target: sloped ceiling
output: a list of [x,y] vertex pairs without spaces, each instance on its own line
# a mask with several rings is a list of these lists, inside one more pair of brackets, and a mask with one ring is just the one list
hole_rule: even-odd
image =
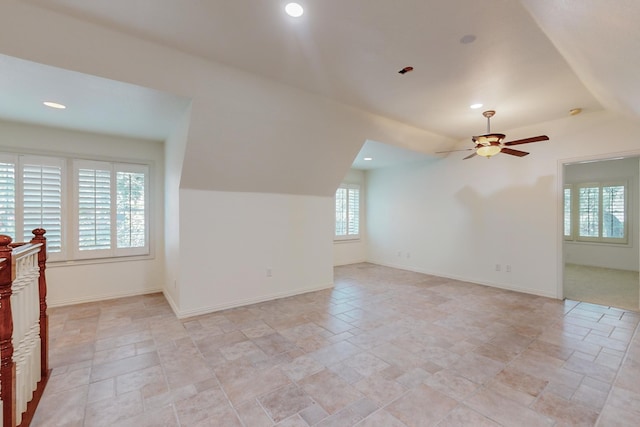
[[540,27],[572,68],[578,77],[599,101],[608,109],[624,114],[637,120],[640,115],[640,84],[638,84],[638,70],[640,66],[640,32],[637,21],[640,14],[640,2],[633,0],[623,0],[612,2],[604,2],[596,0],[578,0],[566,1],[544,0],[521,0]]
[[[0,44],[0,52],[20,57],[31,47],[50,42],[26,30],[36,28],[36,22],[58,21],[66,28],[48,28],[62,35],[52,38],[49,53],[25,55],[31,59],[54,58],[55,65],[110,77],[136,83],[147,79],[130,76],[142,70],[141,63],[154,56],[146,51],[152,46],[161,46],[225,67],[224,75],[255,75],[308,94],[322,110],[298,111],[291,105],[278,114],[276,105],[252,105],[247,97],[234,98],[232,84],[218,88],[228,98],[216,100],[222,116],[215,121],[198,113],[200,105],[196,102],[193,115],[201,124],[192,128],[185,158],[185,176],[192,187],[211,189],[329,194],[326,185],[289,187],[284,183],[325,170],[326,162],[347,165],[361,144],[368,138],[385,143],[396,143],[428,155],[484,131],[486,124],[480,114],[483,109],[498,110],[491,127],[498,131],[565,117],[571,108],[579,107],[591,112],[605,107],[638,118],[640,91],[633,78],[638,65],[638,34],[633,17],[640,16],[640,3],[628,0],[614,3],[597,1],[509,0],[407,0],[400,2],[299,0],[307,12],[298,20],[283,14],[284,0],[250,0],[203,2],[185,2],[174,0],[103,1],[61,0],[5,0],[0,7],[8,32]],[[104,34],[120,34],[139,40],[146,49],[128,60],[140,70],[128,71],[127,59],[118,64],[105,62],[119,54]],[[177,98],[178,103],[197,92],[199,73],[189,71],[179,77],[187,82],[155,85],[150,82],[149,87],[161,91],[178,87],[190,87]],[[232,104],[236,113],[249,113],[256,123],[240,125],[224,123],[224,102]],[[333,133],[331,122],[351,113],[360,118],[372,113],[354,129]],[[389,119],[382,133],[372,128],[372,135],[362,135],[362,125]],[[25,32],[17,31],[11,16],[19,12]],[[316,168],[304,170],[309,164],[308,154],[319,155]],[[70,26],[78,27],[77,37],[89,40],[72,40]],[[302,123],[290,123],[297,112],[305,117]],[[485,104],[481,110],[471,110],[468,105],[478,102]],[[408,65],[415,69],[403,76],[397,71]],[[165,64],[173,72],[182,67],[181,63]],[[304,133],[321,132],[303,143]],[[277,98],[286,101],[291,95],[286,89]],[[247,152],[260,155],[259,162],[255,156],[247,163]],[[325,142],[332,137],[357,139]],[[114,111],[113,129],[121,122]],[[286,126],[297,126],[296,132],[287,132]],[[232,183],[223,188],[215,187],[221,182]],[[0,103],[11,101],[10,97],[0,97]],[[5,79],[10,68],[1,67]],[[89,38],[87,30],[99,34]],[[242,174],[252,167],[255,173]],[[156,67],[161,75],[167,70]]]
[[[301,18],[291,18],[283,12],[284,1],[245,0],[186,3],[174,0],[104,1],[62,0],[26,0],[30,3],[214,60],[337,100],[341,102],[452,138],[465,138],[484,130],[484,121],[479,112],[469,110],[469,104],[481,102],[489,109],[499,110],[494,123],[506,129],[563,117],[570,108],[601,109],[600,105],[522,4],[513,0],[448,0],[407,0],[400,2],[372,2],[368,0],[324,0],[320,2],[301,0],[306,12]],[[405,75],[397,74],[404,66],[414,66],[414,71]],[[461,39],[471,34],[475,42],[464,44]]]

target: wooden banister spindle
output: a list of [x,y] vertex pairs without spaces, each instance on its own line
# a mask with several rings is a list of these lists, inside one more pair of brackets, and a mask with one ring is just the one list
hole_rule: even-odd
[[42,378],[48,377],[49,372],[48,363],[48,320],[46,296],[47,296],[47,286],[45,272],[47,255],[45,230],[41,228],[35,228],[32,232],[34,236],[31,241],[32,244],[42,244],[38,255],[39,277],[39,292],[40,314],[40,326],[41,348],[41,370]]
[[11,237],[4,235],[0,235],[0,258],[6,259],[0,266],[0,316],[0,368],[1,396],[3,404],[3,426],[16,426],[16,374],[15,363],[13,359],[13,354],[14,350],[12,341],[13,329],[13,320],[11,308],[11,302],[13,275],[12,266],[12,248],[8,246],[12,241]]

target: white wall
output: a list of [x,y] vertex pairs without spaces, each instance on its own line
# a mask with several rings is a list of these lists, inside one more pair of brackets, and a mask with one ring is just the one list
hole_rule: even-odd
[[344,183],[360,185],[360,238],[356,240],[334,240],[333,249],[333,260],[334,266],[365,262],[367,258],[366,250],[367,246],[366,207],[366,189],[365,170],[350,169],[342,181]]
[[[551,140],[519,147],[532,155],[520,158],[500,154],[492,159],[476,158],[463,161],[461,153],[453,153],[440,160],[404,168],[367,172],[367,194],[369,261],[377,263],[552,297],[561,297],[562,241],[562,164],[579,158],[605,156],[611,153],[638,153],[637,136],[640,132],[640,124],[606,112],[590,113],[519,129],[504,130],[509,140],[547,133]],[[500,264],[501,272],[495,271],[496,264]],[[508,264],[512,272],[505,272]]]
[[180,233],[181,237],[180,258],[181,284],[178,317],[185,317],[252,303],[332,287],[333,275],[331,255],[333,223],[333,198],[327,197],[255,193],[217,192],[194,190],[181,190]]
[[151,246],[152,255],[145,259],[135,259],[101,262],[96,260],[57,262],[47,263],[48,301],[50,306],[55,306],[153,292],[161,290],[164,276],[164,264],[163,260],[164,246],[163,236],[164,212],[164,198],[162,189],[164,184],[163,144],[159,142],[107,136],[81,132],[69,131],[52,128],[0,121],[0,151],[7,150],[45,155],[60,155],[70,157],[81,157],[120,161],[136,161],[151,162],[151,216],[150,229],[152,233]]
[[[171,241],[167,258],[179,251],[179,263],[168,266],[171,274],[159,283],[177,283],[176,290],[166,295],[177,295],[174,308],[178,313],[189,313],[327,286],[332,282],[332,199],[336,188],[366,139],[399,145],[416,150],[447,146],[450,139],[382,117],[237,69],[127,35],[94,23],[86,22],[17,0],[5,0],[0,15],[0,53],[28,60],[147,87],[191,98],[192,102],[178,198],[173,185],[169,190],[171,207],[179,206],[179,211],[171,210],[171,222],[180,221],[179,242]],[[244,203],[251,211],[248,217],[225,212],[220,220],[209,215],[211,209],[225,205],[230,201]],[[294,224],[284,221],[271,221],[268,230],[261,229],[262,217],[299,215],[300,210],[307,215]],[[267,287],[263,275],[267,254],[275,254],[274,276]],[[252,256],[230,255],[229,249],[240,245]],[[292,206],[283,212],[280,197],[272,194],[296,194],[285,198]],[[317,212],[312,211],[314,196],[322,200]],[[175,164],[171,161],[170,182],[174,183]],[[216,260],[213,283],[208,279],[212,272],[212,260]],[[208,190],[195,197],[187,190]],[[207,228],[212,224],[228,227],[223,230]],[[205,257],[202,244],[209,244]],[[248,228],[252,233],[236,235]],[[262,192],[265,196],[249,195]]]
[[184,113],[179,126],[167,140],[164,145],[165,151],[165,182],[164,188],[165,200],[164,211],[165,215],[164,234],[165,247],[164,260],[165,265],[164,290],[165,297],[176,311],[180,304],[180,296],[178,282],[180,275],[180,188],[180,182],[184,157],[188,136],[191,108]]
[[623,245],[619,244],[606,244],[564,240],[564,261],[576,264],[635,271],[639,271],[640,255],[638,248],[638,224],[640,223],[638,197],[639,161],[637,157],[623,159],[573,164],[565,166],[564,175],[564,184],[575,184],[593,182],[624,181],[628,183],[627,201],[628,217],[628,243]]

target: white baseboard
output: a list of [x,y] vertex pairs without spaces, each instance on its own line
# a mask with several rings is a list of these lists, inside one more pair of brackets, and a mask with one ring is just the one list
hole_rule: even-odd
[[456,280],[482,285],[501,289],[524,293],[539,296],[555,299],[559,299],[555,293],[547,293],[536,289],[515,287],[499,283],[480,281],[476,279],[452,275],[439,272],[428,271],[423,269],[401,265],[397,265],[370,260],[369,263],[375,264],[388,267],[409,271],[441,277]]
[[223,310],[240,307],[253,304],[284,298],[303,294],[332,288],[335,284],[331,283],[329,284],[310,288],[298,289],[292,291],[265,295],[260,297],[241,299],[227,302],[220,304],[211,305],[189,310],[179,310],[173,301],[168,298],[167,299],[177,317],[181,319],[207,314]]
[[48,301],[48,307],[52,308],[85,303],[95,302],[114,299],[136,296],[162,292],[162,289],[158,288],[156,289],[148,289],[130,292],[126,292],[114,294],[105,294],[94,296],[79,298],[67,299],[59,301]]
[[172,310],[176,316],[179,311],[178,305],[176,304],[171,295],[163,289],[162,293],[169,304]]

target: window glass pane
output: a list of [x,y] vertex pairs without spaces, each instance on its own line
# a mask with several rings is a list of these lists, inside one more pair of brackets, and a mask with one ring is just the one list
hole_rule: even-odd
[[22,168],[23,178],[23,232],[24,239],[29,239],[34,228],[42,228],[46,229],[47,251],[53,253],[61,251],[61,244],[62,232],[61,228],[62,220],[62,167],[37,164],[24,164]]
[[15,202],[16,193],[15,172],[15,164],[11,163],[0,163],[0,233],[15,238],[16,233]]
[[111,175],[109,170],[80,169],[78,171],[78,233],[79,239],[78,246],[80,250],[89,250],[110,249],[111,245],[111,184],[110,179]]
[[584,237],[600,237],[599,226],[599,187],[581,187],[579,190],[579,236]]
[[345,236],[347,233],[347,188],[339,188],[336,192],[336,209],[335,232],[335,236]]
[[625,233],[624,227],[625,219],[625,188],[621,185],[615,186],[603,186],[602,189],[602,237],[617,238],[625,238]]
[[117,248],[123,248],[144,247],[146,243],[145,202],[145,173],[123,172],[117,172],[117,180],[116,184],[117,192]]
[[571,188],[564,188],[564,236],[571,236]]

